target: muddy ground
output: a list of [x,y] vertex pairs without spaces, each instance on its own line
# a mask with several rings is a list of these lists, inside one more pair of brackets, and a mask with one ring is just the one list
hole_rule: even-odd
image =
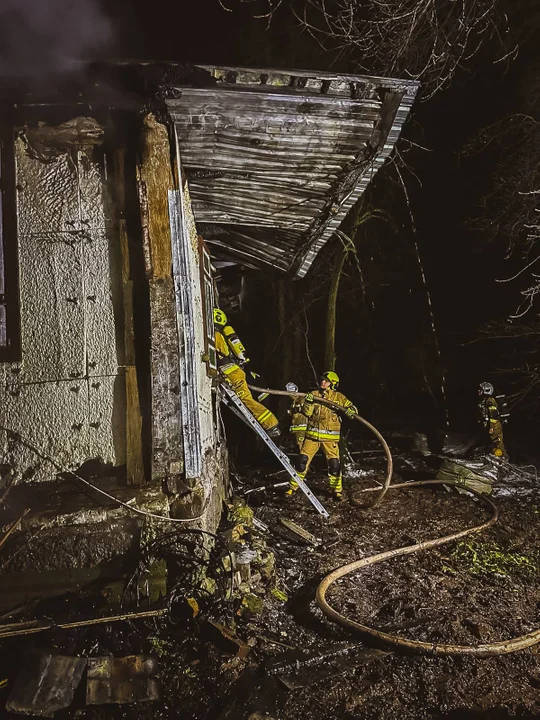
[[[535,648],[507,656],[487,659],[434,657],[396,652],[354,663],[350,658],[370,645],[327,621],[314,603],[314,591],[321,578],[331,570],[354,559],[460,530],[485,520],[490,514],[478,500],[443,488],[394,490],[373,510],[357,508],[360,489],[373,485],[384,469],[384,461],[376,452],[355,458],[362,461],[345,479],[346,499],[341,505],[326,497],[326,480],[322,463],[311,473],[310,485],[331,512],[330,520],[322,521],[300,492],[292,499],[285,499],[281,490],[246,494],[257,516],[270,530],[261,532],[276,556],[277,584],[288,600],[266,593],[263,613],[238,616],[234,602],[214,612],[218,620],[236,623],[237,635],[252,646],[246,660],[221,651],[203,637],[199,620],[149,621],[43,636],[30,642],[68,652],[92,654],[147,652],[160,656],[163,702],[87,709],[79,696],[73,708],[55,714],[56,718],[180,718],[188,720],[242,720],[251,716],[287,720],[379,718],[540,718],[540,658]],[[407,557],[389,560],[346,578],[331,589],[328,598],[338,610],[369,625],[413,639],[470,645],[506,639],[540,627],[540,492],[501,488],[493,495],[501,516],[497,524],[482,534]],[[327,652],[345,642],[359,645],[347,653],[350,665],[339,675],[331,659],[303,667],[302,656],[293,650]],[[396,457],[395,481],[434,477],[434,464],[402,453]],[[236,467],[236,493],[285,479],[275,472]],[[26,645],[14,641],[2,644],[5,674],[14,673]],[[323,541],[313,549],[281,525],[280,517],[290,518]],[[288,690],[278,678],[292,675],[297,684],[312,683]]]

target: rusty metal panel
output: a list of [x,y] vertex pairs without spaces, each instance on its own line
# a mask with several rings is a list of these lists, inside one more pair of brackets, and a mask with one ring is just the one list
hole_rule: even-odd
[[88,705],[95,705],[111,703],[121,704],[125,703],[142,702],[157,700],[160,696],[159,682],[155,676],[158,668],[156,659],[149,656],[134,656],[120,658],[108,657],[88,658],[86,701]]
[[20,306],[23,356],[22,373],[25,382],[78,378],[85,375],[85,326],[82,273],[82,252],[80,236],[72,233],[48,233],[40,235],[20,235],[19,243],[21,302]]
[[[205,226],[205,240],[212,244],[217,253],[254,267],[273,266],[285,271],[292,269],[299,278],[306,273],[317,254],[344,218],[393,149],[418,89],[417,82],[317,72],[201,66],[216,79],[214,87],[176,87],[179,97],[168,101],[169,110],[174,120],[184,168],[188,177],[195,219]],[[388,97],[397,98],[397,103],[388,103]]]

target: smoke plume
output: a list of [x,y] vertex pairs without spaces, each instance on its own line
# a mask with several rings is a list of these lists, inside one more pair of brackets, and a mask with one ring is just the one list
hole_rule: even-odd
[[31,78],[53,74],[65,74],[79,70],[84,64],[100,55],[112,41],[112,25],[96,0],[0,0],[0,76]]

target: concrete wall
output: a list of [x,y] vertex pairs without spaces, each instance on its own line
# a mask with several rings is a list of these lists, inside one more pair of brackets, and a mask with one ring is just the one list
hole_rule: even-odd
[[[46,127],[33,133],[21,134],[16,142],[16,162],[18,201],[18,233],[22,350],[22,362],[0,365],[0,424],[19,433],[28,442],[65,468],[76,468],[89,458],[119,466],[125,462],[125,393],[123,373],[123,327],[121,290],[120,251],[105,187],[106,168],[98,146],[102,131],[91,119],[79,119],[70,122],[64,135]],[[52,480],[57,472],[52,464],[9,438],[4,431],[0,431],[0,450],[5,471],[32,481]]]

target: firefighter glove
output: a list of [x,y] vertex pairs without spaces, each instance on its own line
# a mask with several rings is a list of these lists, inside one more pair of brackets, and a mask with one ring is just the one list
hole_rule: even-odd
[[305,402],[312,403],[314,402],[314,397],[313,393],[309,392],[311,393],[306,394],[305,398]]
[[345,412],[346,417],[351,418],[353,418],[356,413],[355,408],[352,406],[351,406],[347,408]]

